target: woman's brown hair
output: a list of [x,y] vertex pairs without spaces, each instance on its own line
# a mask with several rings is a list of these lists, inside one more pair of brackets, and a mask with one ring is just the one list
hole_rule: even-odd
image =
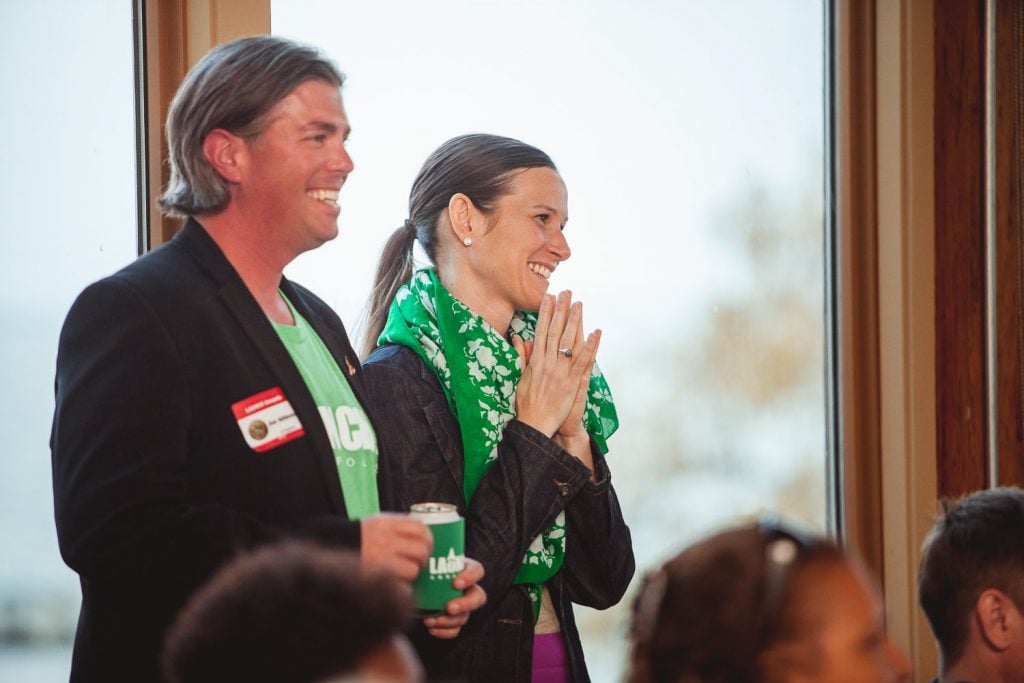
[[798,575],[818,566],[846,561],[840,549],[825,539],[807,537],[786,526],[764,522],[720,532],[685,549],[645,579],[635,603],[632,632],[633,643],[628,683],[752,683],[766,680],[760,671],[761,655],[772,645],[799,637],[807,631],[799,601],[792,599],[801,582]]

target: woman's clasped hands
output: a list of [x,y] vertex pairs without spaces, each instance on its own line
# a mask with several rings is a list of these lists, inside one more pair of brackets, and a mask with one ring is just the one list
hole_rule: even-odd
[[585,336],[583,326],[581,302],[572,302],[572,292],[564,291],[555,296],[548,294],[543,297],[539,311],[533,343],[525,342],[516,335],[512,336],[512,345],[524,360],[523,374],[516,390],[516,415],[519,420],[552,438],[563,448],[581,460],[593,471],[589,437],[583,426],[583,415],[586,404],[590,378],[602,333],[598,329]]

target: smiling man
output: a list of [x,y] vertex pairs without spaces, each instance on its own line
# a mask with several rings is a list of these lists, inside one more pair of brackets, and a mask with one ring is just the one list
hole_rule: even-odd
[[[338,236],[339,193],[354,165],[344,145],[350,128],[341,97],[342,74],[315,49],[271,36],[245,38],[215,48],[190,71],[170,106],[166,125],[172,177],[160,203],[167,214],[188,218],[174,239],[115,274],[87,288],[74,303],[62,330],[57,362],[56,407],[51,438],[56,521],[62,556],[81,577],[83,600],[72,664],[72,680],[157,680],[157,657],[166,627],[190,593],[238,551],[290,536],[356,549],[367,568],[385,568],[410,581],[427,559],[432,540],[424,525],[403,515],[381,514],[376,483],[378,449],[372,419],[362,408],[360,366],[340,320],[317,296],[283,277],[283,268],[297,256]],[[466,594],[448,603],[448,616],[431,619],[429,632],[450,639],[483,600],[480,564],[471,561],[455,582]]]

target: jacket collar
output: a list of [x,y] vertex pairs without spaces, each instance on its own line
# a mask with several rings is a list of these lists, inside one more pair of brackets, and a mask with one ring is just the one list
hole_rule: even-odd
[[[346,511],[336,464],[330,442],[315,402],[298,370],[270,322],[236,270],[205,229],[194,219],[190,218],[172,240],[171,244],[184,250],[196,260],[214,282],[218,293],[226,309],[236,320],[275,375],[281,389],[291,404],[305,431],[318,463],[328,495],[336,512],[345,516]],[[332,333],[321,317],[311,309],[299,289],[282,277],[281,287],[300,314],[304,316],[329,349],[342,371],[349,375],[346,365],[350,356],[354,356],[342,329],[340,335]]]

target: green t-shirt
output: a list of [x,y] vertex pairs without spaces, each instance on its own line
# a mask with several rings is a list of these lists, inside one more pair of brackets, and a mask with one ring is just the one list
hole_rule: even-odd
[[275,330],[291,356],[317,405],[332,446],[349,519],[356,520],[378,513],[380,509],[376,479],[378,463],[378,449],[376,437],[368,417],[355,396],[347,379],[318,335],[285,297],[296,323],[294,326],[273,323]]

